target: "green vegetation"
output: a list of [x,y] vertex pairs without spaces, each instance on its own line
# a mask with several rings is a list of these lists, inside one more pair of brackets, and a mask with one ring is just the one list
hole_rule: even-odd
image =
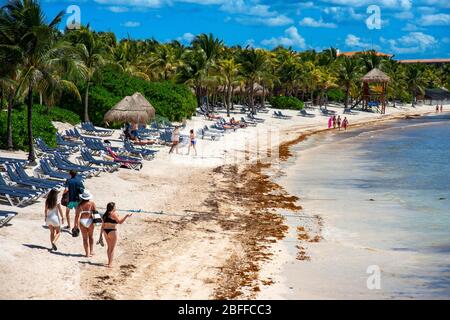
[[281,109],[286,109],[299,110],[303,109],[304,105],[304,103],[297,98],[296,97],[276,96],[278,97],[273,97],[270,99],[270,103],[274,108]]
[[[97,83],[92,85],[90,89],[88,117],[95,125],[103,125],[103,117],[106,112],[126,96],[130,96],[136,92],[142,93],[153,106],[157,114],[172,121],[180,121],[186,118],[190,118],[195,111],[197,104],[194,96],[187,86],[168,81],[160,82],[150,82],[146,80],[129,75],[116,66],[109,65],[99,70],[98,76],[101,80]],[[71,96],[67,95],[61,101],[62,107],[77,113],[83,112],[80,104],[77,104]]]
[[[15,110],[12,114],[12,138],[14,142],[14,149],[28,150],[27,123],[27,111],[25,107],[21,110]],[[49,146],[56,146],[56,130],[49,120],[47,116],[35,111],[32,117],[32,128],[35,135],[42,138]],[[7,112],[0,112],[0,149],[7,149],[7,130],[6,126],[7,122]]]
[[[415,104],[423,95],[425,88],[450,87],[450,65],[439,66],[414,64],[400,64],[390,58],[368,51],[348,57],[338,55],[336,49],[332,48],[319,52],[312,50],[297,52],[290,48],[278,47],[271,51],[237,46],[229,47],[211,34],[199,34],[188,47],[178,42],[160,43],[153,39],[148,40],[117,39],[112,32],[96,32],[87,27],[61,32],[56,28],[63,17],[64,11],[47,21],[38,0],[10,0],[0,11],[0,93],[1,109],[7,108],[6,117],[2,114],[2,125],[6,132],[2,134],[2,141],[6,140],[6,148],[22,147],[25,134],[29,153],[29,160],[35,160],[32,142],[35,135],[33,120],[40,121],[40,116],[48,120],[53,117],[75,121],[75,117],[58,113],[32,112],[38,99],[47,107],[59,106],[74,112],[85,121],[89,120],[98,125],[102,124],[104,113],[124,97],[139,91],[152,103],[158,115],[173,121],[189,118],[197,107],[206,102],[207,108],[214,108],[214,103],[223,102],[229,111],[234,100],[246,104],[255,111],[258,104],[263,105],[267,97],[287,97],[273,100],[277,106],[299,108],[298,100],[309,101],[316,105],[322,105],[329,101],[343,101],[346,106],[354,107],[361,99],[362,86],[361,77],[374,68],[379,68],[390,76],[387,95],[390,101],[407,101]],[[22,125],[22,136],[17,138],[12,123],[20,115],[13,110],[16,105],[26,105],[26,120]]]

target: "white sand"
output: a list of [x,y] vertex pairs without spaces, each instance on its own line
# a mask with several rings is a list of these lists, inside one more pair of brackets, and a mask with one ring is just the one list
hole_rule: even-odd
[[[198,140],[198,156],[186,156],[187,148],[181,148],[181,155],[168,155],[168,147],[163,147],[153,161],[145,161],[143,169],[139,172],[124,169],[112,174],[102,174],[85,182],[86,187],[94,194],[97,206],[104,208],[109,201],[114,201],[120,209],[139,209],[155,212],[164,211],[163,215],[142,213],[134,214],[132,218],[119,228],[119,241],[116,249],[115,268],[109,270],[100,265],[106,262],[106,249],[97,246],[94,258],[84,258],[81,238],[72,238],[70,234],[64,232],[59,241],[57,253],[49,253],[49,233],[44,227],[43,200],[24,208],[12,208],[2,203],[0,210],[16,210],[20,214],[13,219],[10,225],[0,229],[0,299],[94,299],[101,298],[128,299],[206,299],[212,297],[216,281],[220,276],[220,268],[228,258],[239,250],[239,245],[235,243],[232,232],[222,230],[216,221],[207,218],[209,208],[204,202],[214,190],[214,168],[225,163],[235,163],[242,166],[264,156],[281,142],[294,139],[302,132],[326,128],[328,118],[318,114],[313,118],[300,117],[296,111],[282,111],[294,117],[290,120],[272,119],[272,113],[257,115],[267,120],[264,124],[230,133],[219,141]],[[283,286],[276,286],[281,280],[279,273],[281,262],[287,258],[285,253],[275,244],[272,249],[275,254],[273,263],[262,265],[261,278],[274,278],[275,285],[262,287],[261,298],[276,298],[280,296],[275,289],[284,290]],[[415,108],[396,109],[388,108],[386,115],[358,112],[354,115],[346,115],[350,124],[381,119],[400,114],[434,111],[434,106],[419,106]],[[183,135],[191,128],[197,129],[214,123],[195,116],[189,123]],[[25,158],[25,153],[0,151],[1,156]],[[272,153],[273,164],[277,162],[277,153]],[[327,108],[337,110],[342,117],[342,108]],[[68,125],[56,124],[59,128],[66,129]],[[98,227],[94,238],[98,239]]]

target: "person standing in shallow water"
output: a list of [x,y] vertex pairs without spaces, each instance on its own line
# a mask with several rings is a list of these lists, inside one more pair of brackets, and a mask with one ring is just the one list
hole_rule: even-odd
[[337,119],[337,125],[340,132],[341,126],[341,119],[340,114]]
[[342,123],[342,128],[343,126],[344,130],[347,130],[348,125],[348,121],[346,117],[344,117],[344,119]]

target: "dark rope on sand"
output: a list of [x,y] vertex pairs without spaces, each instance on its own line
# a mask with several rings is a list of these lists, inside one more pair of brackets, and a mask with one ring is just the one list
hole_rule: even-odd
[[[147,211],[140,209],[116,209],[116,211],[130,213],[143,213],[162,216],[162,215],[167,216],[185,217],[191,215],[188,213],[199,214],[213,214],[213,212],[209,212],[190,210],[185,210],[186,214],[164,213],[166,212],[160,211]],[[279,213],[275,213],[284,217],[303,218],[315,219],[318,218],[314,216],[300,215],[291,215]],[[97,209],[102,210],[106,210],[106,208],[98,207],[97,208]]]

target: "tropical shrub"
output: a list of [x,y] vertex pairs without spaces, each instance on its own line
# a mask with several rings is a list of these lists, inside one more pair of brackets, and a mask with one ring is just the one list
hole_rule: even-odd
[[[176,84],[170,81],[158,82],[152,82],[131,76],[115,66],[105,66],[99,73],[98,77],[100,80],[93,84],[90,90],[89,101],[89,117],[92,122],[97,125],[102,125],[104,114],[126,96],[130,96],[136,92],[142,93],[155,109],[157,115],[167,118],[171,121],[180,121],[186,118],[190,118],[195,111],[197,105],[195,96],[185,84]],[[61,106],[78,114],[82,114],[83,106],[73,98],[65,94],[60,102]],[[82,93],[84,88],[79,88]]]
[[[25,108],[20,108],[16,110],[13,110],[12,117],[12,136],[15,149],[28,150],[27,139],[28,139],[27,126],[27,113]],[[48,117],[37,112],[33,112],[33,122],[32,124],[34,137],[40,137],[50,146],[56,146],[56,128],[51,123]],[[0,112],[0,149],[5,149],[7,144],[7,112]]]
[[270,104],[271,104],[273,108],[282,109],[286,109],[299,110],[303,109],[304,105],[304,103],[297,98],[296,97],[286,96],[275,96],[270,99]]
[[46,117],[51,121],[55,121],[69,123],[73,125],[80,124],[81,120],[79,115],[71,111],[64,109],[56,107],[53,107],[49,108],[45,106],[38,105],[34,105],[33,110],[34,112]]
[[329,101],[340,102],[344,102],[345,98],[345,93],[343,90],[336,88],[332,89],[329,89],[327,93]]

